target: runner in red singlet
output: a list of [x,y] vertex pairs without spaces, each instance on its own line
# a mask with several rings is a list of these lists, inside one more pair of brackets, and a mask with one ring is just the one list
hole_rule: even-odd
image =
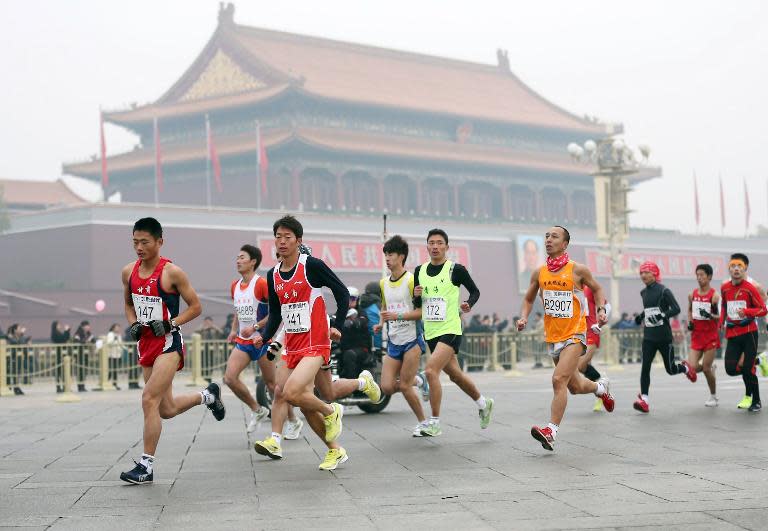
[[[340,330],[330,327],[321,288],[327,287],[332,291],[337,305],[336,322],[344,322],[349,304],[349,293],[346,287],[322,260],[300,253],[303,231],[301,223],[292,216],[285,216],[274,223],[273,230],[279,263],[267,273],[269,292],[269,318],[263,334],[256,333],[252,343],[258,348],[264,339],[273,337],[282,322],[286,336],[283,356],[286,364],[279,366],[273,412],[281,407],[281,401],[300,407],[311,428],[328,444],[329,450],[319,468],[331,470],[348,459],[346,451],[335,442],[342,431],[343,408],[337,403],[327,404],[314,395],[314,382],[318,372],[330,359],[331,340],[338,341],[341,337]],[[257,442],[254,447],[258,453],[274,458],[282,457],[279,437],[273,421],[273,435],[266,440]]]
[[[600,347],[600,337],[601,327],[598,325],[596,305],[594,297],[594,293],[589,286],[584,285],[583,293],[587,304],[586,322],[587,326],[586,339],[587,349],[585,355],[580,358],[578,367],[580,372],[584,374],[589,380],[596,382],[600,380],[601,376],[600,372],[591,364],[593,357]],[[603,408],[603,401],[600,397],[596,397],[593,411],[601,411]],[[610,317],[610,304],[604,299],[602,306],[605,310],[606,319]]]
[[[155,218],[141,218],[133,226],[133,245],[139,260],[125,266],[122,271],[126,317],[131,324],[130,335],[138,344],[139,363],[142,367],[145,385],[142,395],[144,422],[143,438],[144,450],[141,459],[131,471],[121,473],[120,478],[127,482],[137,484],[152,482],[154,458],[162,427],[162,419],[170,419],[197,405],[206,405],[218,421],[225,417],[225,409],[220,397],[219,385],[212,383],[202,392],[173,396],[172,385],[174,374],[184,366],[184,349],[180,327],[201,314],[201,304],[184,271],[166,258],[159,256],[163,242],[161,225]],[[179,314],[180,297],[187,305],[187,309]]]
[[696,278],[699,285],[688,297],[688,328],[691,332],[691,342],[688,363],[698,372],[704,373],[710,392],[710,397],[704,404],[708,407],[716,407],[718,403],[716,392],[716,377],[713,363],[716,351],[720,346],[719,315],[719,308],[720,296],[715,289],[711,287],[713,268],[708,264],[701,264],[696,267]]

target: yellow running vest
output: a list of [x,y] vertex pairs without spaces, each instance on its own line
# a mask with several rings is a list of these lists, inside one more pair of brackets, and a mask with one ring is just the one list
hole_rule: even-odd
[[425,338],[429,340],[445,334],[462,335],[462,330],[459,299],[460,295],[460,288],[452,283],[451,278],[454,263],[446,260],[437,276],[432,277],[427,274],[427,268],[430,262],[425,263],[420,267],[418,282],[423,289],[422,296],[422,319],[424,323]]

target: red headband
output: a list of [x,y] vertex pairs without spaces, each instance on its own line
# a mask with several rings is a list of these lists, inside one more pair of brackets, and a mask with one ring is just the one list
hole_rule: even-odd
[[649,272],[653,274],[656,282],[661,282],[661,275],[660,270],[657,264],[651,261],[647,261],[640,265],[639,272]]

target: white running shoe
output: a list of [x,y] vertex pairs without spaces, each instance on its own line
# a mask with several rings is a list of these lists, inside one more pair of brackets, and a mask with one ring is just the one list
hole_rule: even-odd
[[303,426],[303,421],[297,417],[294,421],[287,420],[284,427],[284,433],[283,438],[289,440],[295,440],[299,438],[301,430]]
[[270,410],[262,405],[259,410],[252,412],[247,428],[248,433],[252,433],[257,429],[261,422],[269,416]]
[[714,396],[711,396],[705,403],[706,408],[707,407],[717,407],[719,404],[718,398]]
[[414,437],[423,437],[422,430],[427,428],[428,423],[429,422],[425,420],[425,421],[418,424],[413,428],[412,435]]

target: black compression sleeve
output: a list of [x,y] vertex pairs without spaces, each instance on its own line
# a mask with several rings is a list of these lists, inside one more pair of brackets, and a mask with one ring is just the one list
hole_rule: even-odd
[[454,264],[451,281],[456,286],[463,286],[468,290],[469,294],[467,301],[472,308],[480,298],[480,292],[470,275],[466,267],[460,264]]
[[666,314],[667,319],[674,317],[680,313],[681,309],[674,296],[670,290],[665,288],[663,293],[663,297],[666,303],[668,308]]
[[[421,265],[417,265],[414,271],[414,287],[419,285],[419,273]],[[422,308],[422,296],[417,296],[419,297],[414,296],[413,299],[414,308]]]
[[277,331],[282,321],[281,308],[280,302],[274,287],[274,268],[269,270],[266,276],[268,284],[268,301],[269,309],[268,320],[263,333],[264,333],[263,338],[265,341],[271,339]]
[[334,272],[322,260],[308,255],[306,263],[307,278],[311,285],[317,288],[326,287],[332,291],[336,302],[337,308],[336,315],[334,323],[344,323],[349,306],[349,292],[347,288]]

